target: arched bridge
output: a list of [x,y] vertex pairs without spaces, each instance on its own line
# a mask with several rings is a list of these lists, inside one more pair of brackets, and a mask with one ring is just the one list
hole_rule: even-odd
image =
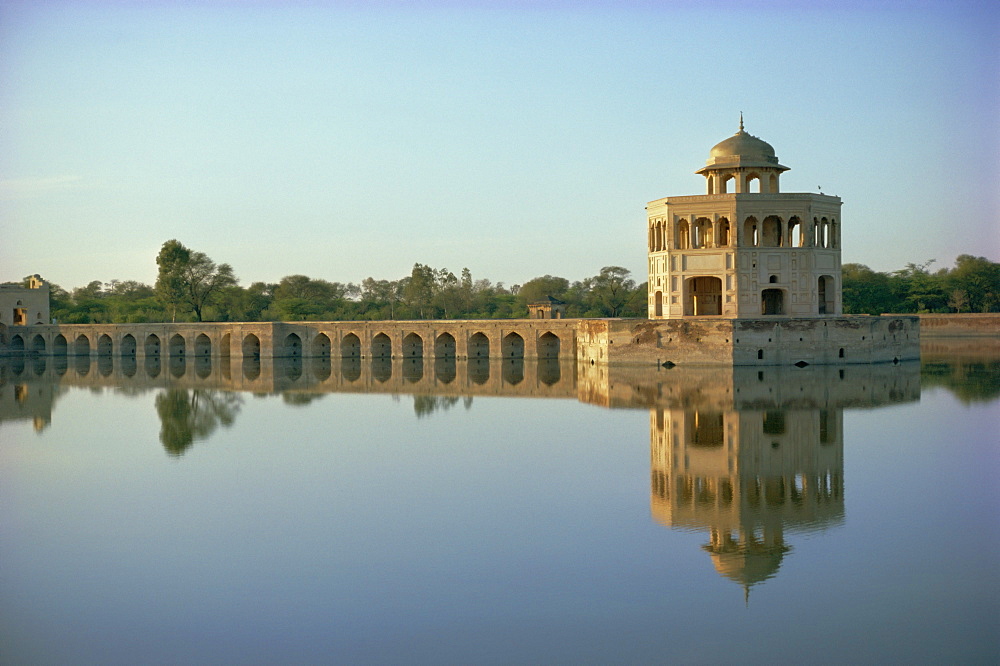
[[49,355],[145,357],[149,356],[186,357],[276,358],[286,357],[395,358],[453,358],[460,359],[521,358],[526,359],[575,358],[577,321],[569,320],[540,320],[466,320],[338,322],[76,324],[39,325],[11,330],[6,345],[9,351]]

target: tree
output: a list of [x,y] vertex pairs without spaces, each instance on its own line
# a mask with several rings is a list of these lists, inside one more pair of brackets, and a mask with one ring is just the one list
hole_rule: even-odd
[[597,311],[597,316],[620,317],[636,295],[636,285],[629,270],[619,266],[608,266],[601,269],[599,274],[584,281],[584,286],[589,292],[589,300],[592,311]]
[[214,302],[224,289],[238,284],[231,266],[227,264],[216,265],[206,254],[190,250],[176,240],[171,240],[164,243],[156,260],[159,267],[159,272],[155,287],[157,295],[163,303],[175,313],[177,308],[189,310],[194,314],[196,321],[202,321],[205,308]]

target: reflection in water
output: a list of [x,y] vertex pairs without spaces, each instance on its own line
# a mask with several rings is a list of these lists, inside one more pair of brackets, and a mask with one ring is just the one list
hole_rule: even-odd
[[524,380],[524,369],[525,367],[523,358],[503,359],[502,372],[503,380],[508,384],[515,386]]
[[467,411],[471,407],[474,399],[470,396],[463,397],[455,396],[423,395],[414,395],[414,412],[418,418],[428,416],[437,411],[446,411],[457,405],[461,401]]
[[457,377],[457,364],[454,357],[436,357],[434,363],[435,379],[442,385],[447,385],[452,383]]
[[243,404],[243,398],[236,393],[220,391],[173,389],[168,389],[155,396],[155,407],[161,421],[160,441],[170,455],[181,456],[192,444],[195,440],[203,440],[212,434],[219,425],[229,426],[233,423]]
[[490,361],[486,359],[470,359],[468,362],[468,376],[470,381],[475,384],[481,385],[489,382],[490,372]]
[[159,376],[161,369],[161,359],[159,355],[147,355],[144,361],[144,370],[148,377],[155,378]]
[[402,367],[402,376],[405,382],[410,383],[415,383],[420,381],[423,377],[423,358],[418,357],[404,360]]
[[377,382],[384,383],[390,380],[392,376],[392,360],[386,356],[380,356],[371,360],[372,376]]
[[345,382],[353,383],[361,377],[361,359],[357,357],[351,357],[345,358],[341,361],[341,375]]

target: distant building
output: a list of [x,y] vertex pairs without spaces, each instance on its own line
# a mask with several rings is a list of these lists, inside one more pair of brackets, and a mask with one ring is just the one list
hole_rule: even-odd
[[566,303],[547,295],[546,300],[530,303],[528,304],[529,316],[532,319],[563,319],[565,316],[565,311]]
[[696,172],[706,177],[707,194],[669,197],[648,203],[648,310],[650,319],[679,319],[688,317],[757,318],[764,316],[814,317],[842,315],[841,289],[840,198],[819,193],[780,193],[779,178],[789,168],[780,164],[771,145],[745,132],[741,115],[739,132],[712,147],[706,166]]
[[23,326],[41,324],[46,324],[50,322],[50,286],[37,274],[28,278],[28,287],[24,286],[20,283],[6,283],[0,284],[0,324],[7,326]]

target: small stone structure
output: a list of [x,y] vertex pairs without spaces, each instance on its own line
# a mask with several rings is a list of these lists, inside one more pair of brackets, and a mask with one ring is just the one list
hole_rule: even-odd
[[565,316],[566,303],[547,295],[546,300],[530,303],[528,304],[529,316],[532,319],[563,319]]
[[20,283],[6,283],[0,284],[0,324],[6,327],[17,326],[24,326],[50,323],[50,286],[37,274],[28,278],[28,287],[24,286]]

